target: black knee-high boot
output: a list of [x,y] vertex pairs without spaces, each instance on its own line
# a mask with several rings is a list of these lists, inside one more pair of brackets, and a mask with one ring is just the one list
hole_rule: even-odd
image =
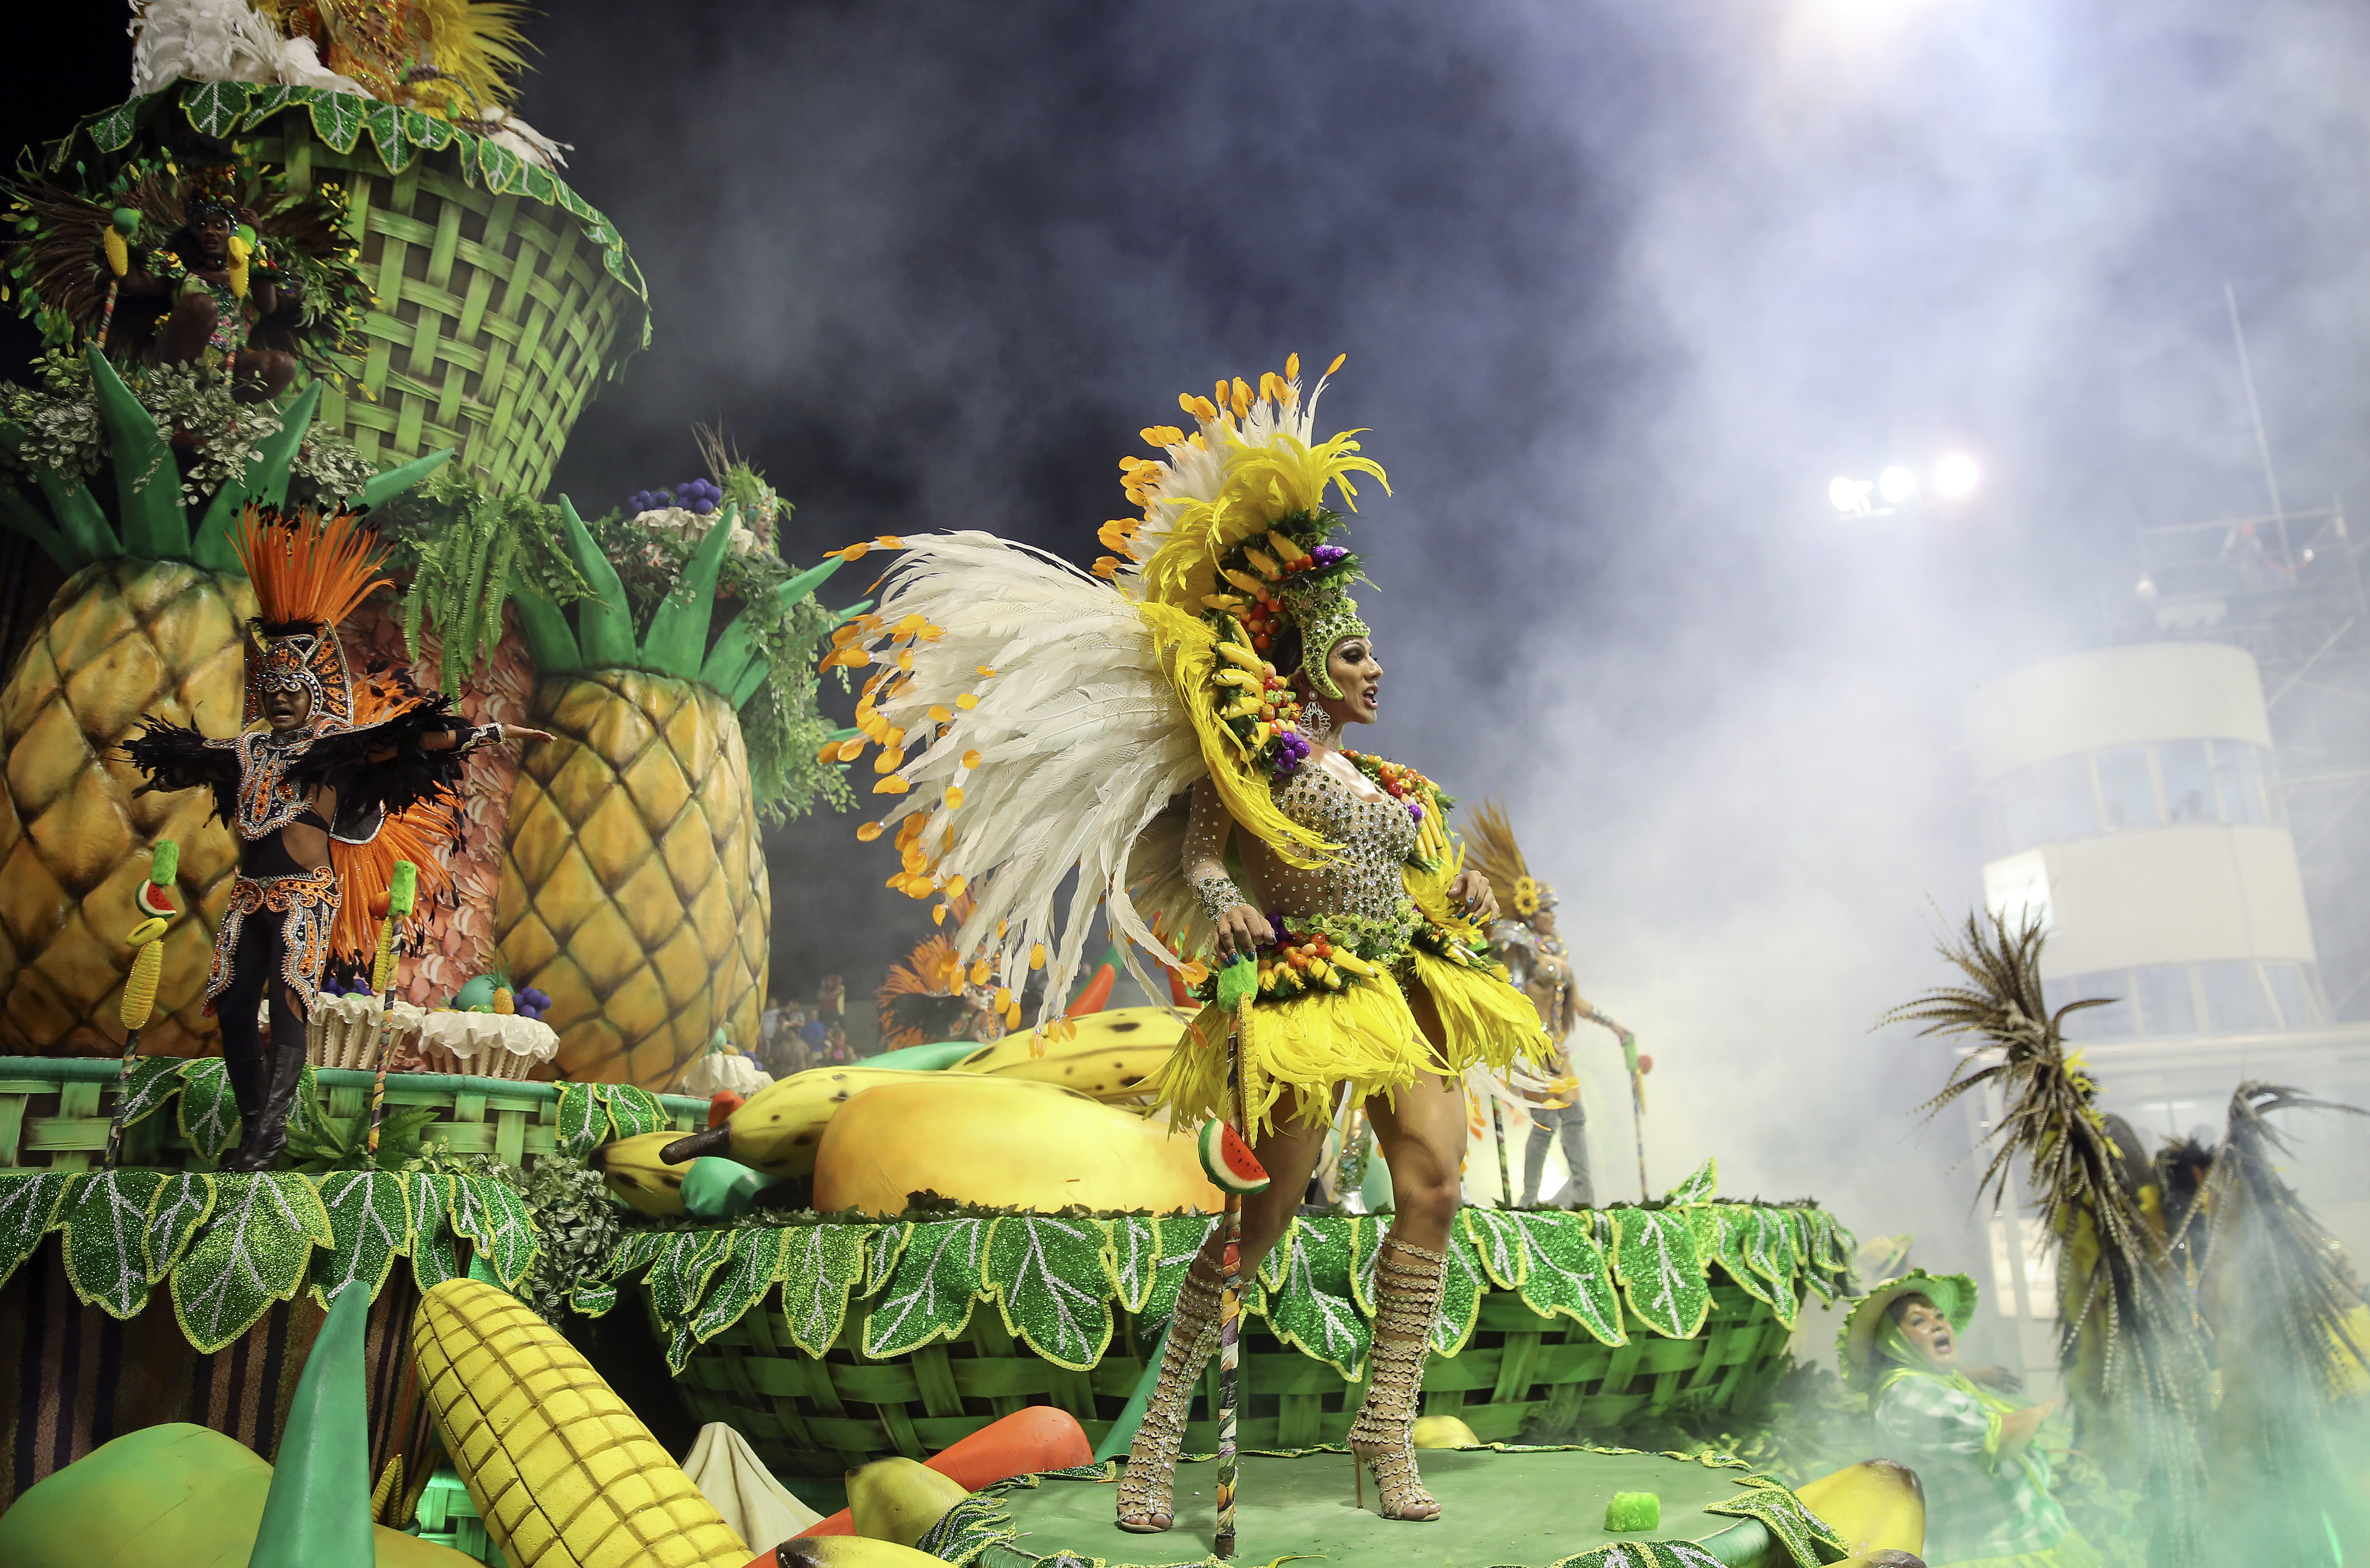
[[[270,1170],[285,1147],[288,1119],[300,1086],[305,1055],[305,1026],[282,977],[282,941],[279,921],[265,915],[245,921],[233,959],[233,978],[219,1000],[226,1068],[242,1122],[240,1145],[222,1163],[225,1172],[256,1172]],[[269,1048],[256,1024],[258,1004],[268,995],[271,1002]]]

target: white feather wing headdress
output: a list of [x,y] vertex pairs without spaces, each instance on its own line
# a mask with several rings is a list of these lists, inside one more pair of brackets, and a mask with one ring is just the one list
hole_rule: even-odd
[[[875,613],[858,624],[841,662],[881,664],[857,721],[882,747],[875,790],[896,801],[871,836],[893,824],[903,865],[890,883],[918,897],[969,893],[974,905],[954,941],[967,965],[995,958],[1007,976],[1018,976],[1041,957],[1048,970],[1041,1024],[1064,1009],[1098,902],[1105,905],[1115,930],[1168,958],[1169,954],[1128,897],[1130,850],[1153,819],[1205,772],[1195,732],[1161,665],[1141,607],[1117,590],[1047,554],[976,531],[908,536]],[[1064,912],[1056,912],[1063,886],[1076,872]],[[866,633],[887,640],[865,656]],[[907,737],[929,737],[909,754]]]

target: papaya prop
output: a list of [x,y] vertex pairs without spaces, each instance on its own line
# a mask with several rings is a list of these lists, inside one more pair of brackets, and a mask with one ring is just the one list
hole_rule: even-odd
[[126,939],[134,957],[125,982],[119,1016],[126,1031],[125,1046],[118,1079],[116,1109],[110,1123],[103,1168],[114,1169],[120,1158],[130,1079],[138,1057],[139,1035],[151,1018],[161,975],[162,938],[176,912],[168,894],[178,877],[178,842],[164,838],[154,846],[149,875],[137,891],[134,900],[142,917]]

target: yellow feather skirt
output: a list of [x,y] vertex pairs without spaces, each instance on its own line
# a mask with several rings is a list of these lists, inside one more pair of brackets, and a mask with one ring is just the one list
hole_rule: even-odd
[[[1252,1005],[1237,1016],[1210,1005],[1192,1022],[1163,1067],[1155,1090],[1178,1129],[1195,1128],[1211,1118],[1237,1119],[1228,1082],[1228,1042],[1239,1025],[1246,1081],[1241,1131],[1254,1141],[1283,1119],[1321,1123],[1328,1118],[1339,1086],[1348,1082],[1360,1101],[1378,1095],[1386,1101],[1424,1073],[1455,1077],[1477,1062],[1501,1070],[1518,1057],[1541,1058],[1549,1045],[1538,1015],[1525,997],[1490,972],[1456,965],[1417,949],[1398,969],[1336,992]],[[1443,1047],[1426,1041],[1398,976],[1407,976],[1429,993],[1443,1026]]]

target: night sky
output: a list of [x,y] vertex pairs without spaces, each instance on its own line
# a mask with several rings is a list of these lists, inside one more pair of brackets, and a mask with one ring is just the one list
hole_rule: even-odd
[[[1870,1027],[1882,1009],[1940,979],[1930,936],[1981,895],[1958,713],[1971,686],[2129,613],[2134,526],[2263,511],[2263,487],[2224,311],[2226,281],[2244,311],[2280,479],[2293,507],[2363,488],[2370,14],[2340,3],[2113,5],[2096,0],[1677,0],[1665,4],[875,4],[556,5],[520,112],[574,148],[566,177],[619,225],[649,278],[657,336],[581,421],[557,482],[588,511],[697,472],[691,426],[719,422],[799,508],[785,550],[796,559],[877,533],[983,526],[1089,560],[1139,426],[1174,419],[1178,391],[1347,352],[1324,423],[1364,426],[1397,490],[1359,514],[1386,681],[1376,748],[1471,796],[1505,795],[1536,870],[1561,887],[1582,986],[1662,1059],[1649,1133],[1658,1185],[1716,1152],[1733,1193],[1822,1193],[1861,1231],[1920,1229],[1953,1268],[1970,1187],[1956,1124],[1920,1134],[1905,1113],[1938,1087],[1945,1057]],[[859,996],[926,924],[841,817],[775,832],[776,972],[796,989],[835,969]],[[99,4],[42,66],[7,61],[12,141],[122,96],[118,14]],[[1956,450],[1984,466],[1973,502],[1875,520],[1837,519],[1827,481]],[[1601,1186],[1627,1166],[1627,1119],[1596,1038]]]

